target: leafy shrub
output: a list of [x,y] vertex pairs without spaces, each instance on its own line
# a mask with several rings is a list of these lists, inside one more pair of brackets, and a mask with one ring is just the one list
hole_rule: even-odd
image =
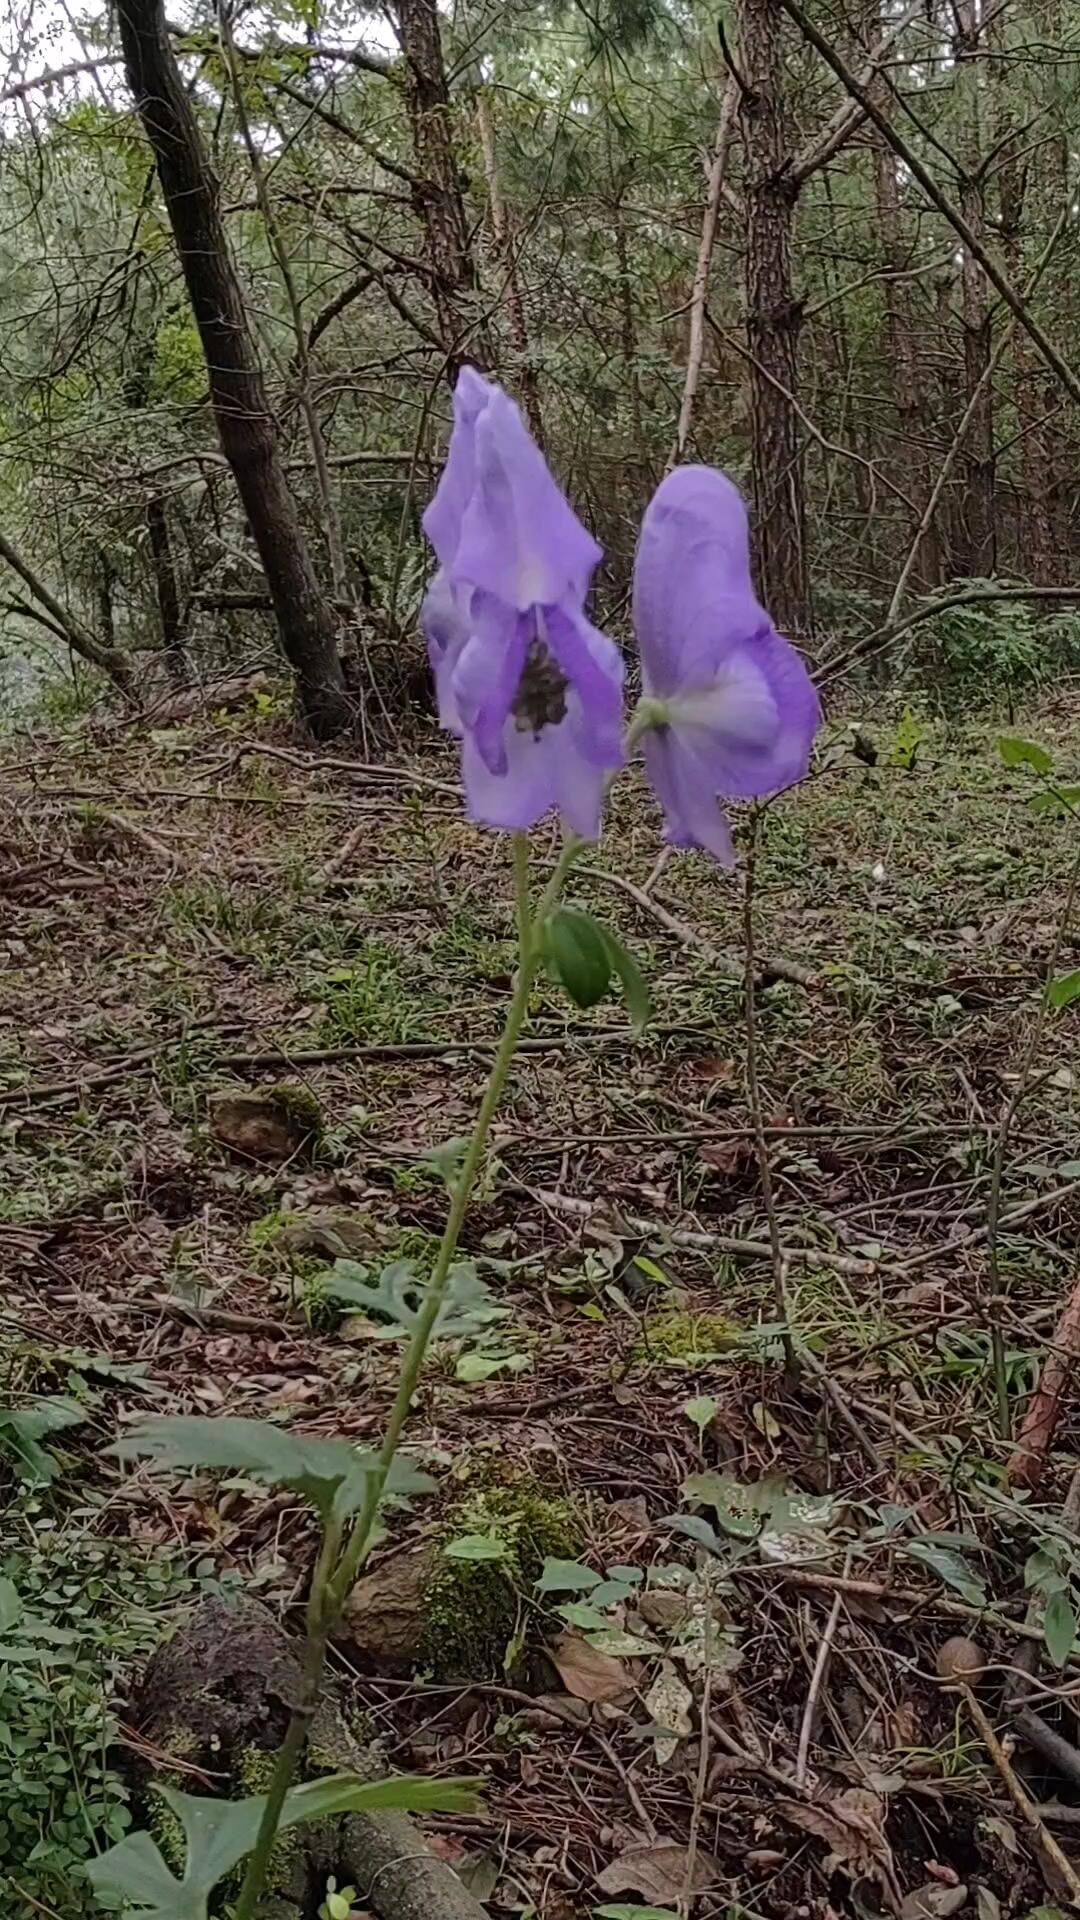
[[[1048,617],[1034,601],[998,600],[947,609],[914,629],[908,661],[921,685],[933,690],[947,711],[961,711],[1005,705],[1011,713],[1017,699],[1065,673],[1075,673],[1080,666],[1080,616],[1072,612]],[[946,596],[1007,586],[1007,581],[958,580],[950,582]]]
[[109,1763],[108,1750],[116,1732],[110,1705],[123,1680],[161,1637],[170,1612],[190,1583],[174,1561],[93,1537],[75,1525],[58,1528],[41,1503],[30,1497],[7,1511],[0,1541],[0,1883],[9,1892],[3,1911],[14,1920],[34,1920],[43,1912],[61,1912],[69,1920],[99,1911],[78,1869],[90,1858],[122,1837],[131,1823],[126,1786]]

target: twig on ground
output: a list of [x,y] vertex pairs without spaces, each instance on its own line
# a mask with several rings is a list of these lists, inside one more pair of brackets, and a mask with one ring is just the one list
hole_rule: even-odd
[[[809,1749],[815,1726],[819,1699],[823,1687],[844,1597],[843,1588],[837,1588],[819,1645],[807,1695],[798,1741],[795,1776],[797,1785],[802,1789],[806,1784]],[[845,1577],[851,1560],[849,1556],[845,1559],[844,1573]]]
[[689,1916],[693,1905],[701,1819],[707,1795],[710,1760],[709,1736],[714,1628],[712,1617],[712,1598],[710,1586],[706,1583],[704,1630],[704,1662],[700,1711],[698,1761],[687,1843],[685,1868],[678,1910],[683,1916]]
[[[653,917],[685,947],[704,953],[724,977],[737,984],[744,980],[746,970],[733,956],[724,952],[678,918],[644,889],[621,876],[594,866],[583,866],[578,870],[581,876],[595,879],[619,889]],[[808,989],[816,989],[822,983],[810,969],[782,958],[770,958],[762,961],[759,977],[760,984],[766,985],[778,981],[786,981]],[[655,870],[647,886],[651,886],[656,874]]]
[[969,1686],[961,1684],[958,1689],[967,1709],[1015,1807],[1029,1828],[1050,1890],[1056,1895],[1065,1894],[1075,1905],[1080,1905],[1080,1878],[1058,1843],[1045,1825],[1034,1802],[1029,1797],[984,1710]]

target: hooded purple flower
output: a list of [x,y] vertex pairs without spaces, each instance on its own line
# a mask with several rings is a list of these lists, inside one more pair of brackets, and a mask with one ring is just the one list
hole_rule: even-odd
[[471,817],[494,827],[524,829],[556,806],[571,829],[587,839],[598,837],[606,774],[622,764],[622,659],[616,646],[587,621],[583,604],[601,550],[576,518],[508,395],[470,368],[461,370],[454,393],[454,423],[444,471],[422,522],[440,563],[422,612],[443,726],[461,738],[463,778]]
[[675,845],[704,847],[726,866],[734,862],[730,831],[719,804],[721,798],[750,798],[776,791],[804,777],[820,715],[817,694],[799,654],[776,632],[751,583],[747,514],[739,491],[726,476],[710,468],[684,465],[666,476],[644,515],[635,562],[633,616],[640,651],[644,695],[656,705],[656,719],[642,738],[646,769],[665,813],[667,839]]

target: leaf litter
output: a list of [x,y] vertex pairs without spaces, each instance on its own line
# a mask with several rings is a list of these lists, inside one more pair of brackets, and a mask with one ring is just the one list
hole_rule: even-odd
[[[656,1026],[635,1042],[613,1004],[569,1019],[543,988],[464,1250],[478,1277],[419,1392],[409,1454],[431,1478],[523,1467],[576,1502],[597,1592],[612,1565],[642,1569],[637,1597],[598,1609],[607,1624],[551,1637],[543,1678],[450,1687],[360,1670],[355,1695],[386,1731],[395,1767],[485,1773],[488,1811],[467,1826],[446,1815],[431,1830],[461,1856],[499,1861],[493,1908],[527,1886],[543,1920],[619,1895],[669,1914],[682,1902],[697,1806],[695,1889],[766,1912],[863,1912],[868,1900],[923,1897],[943,1861],[982,1920],[1046,1903],[1038,1859],[956,1698],[934,1678],[937,1646],[960,1629],[986,1642],[991,1689],[1023,1643],[1033,1522],[1015,1502],[987,1506],[959,1464],[988,1454],[993,1433],[977,1317],[985,1120],[1007,1088],[1039,958],[1020,922],[1000,950],[1001,872],[956,862],[956,844],[989,845],[1009,800],[1008,775],[941,741],[937,777],[955,796],[944,810],[927,784],[888,769],[810,788],[777,817],[814,836],[814,900],[786,825],[763,850],[762,940],[834,984],[811,994],[782,983],[761,996],[782,1240],[822,1254],[789,1264],[789,1311],[808,1358],[797,1388],[784,1384],[743,1085],[738,1001],[706,961],[628,901],[613,902],[619,933],[648,963]],[[275,1419],[300,1439],[373,1445],[394,1387],[395,1342],[444,1214],[441,1150],[468,1130],[485,1066],[453,1043],[498,1029],[511,930],[498,848],[432,800],[422,829],[461,882],[461,899],[419,907],[415,827],[390,814],[354,873],[317,884],[356,783],[309,755],[302,770],[257,755],[274,734],[205,722],[188,729],[183,827],[169,881],[129,843],[88,848],[71,804],[12,773],[0,786],[4,839],[27,872],[47,849],[61,864],[11,894],[0,936],[8,965],[0,998],[0,1145],[10,1376],[23,1396],[78,1380],[82,1423],[41,1438],[66,1480],[105,1496],[109,1527],[148,1547],[182,1551],[285,1602],[311,1555],[311,1528],[297,1499],[265,1489],[238,1458],[226,1480],[116,1468],[100,1449],[156,1408]],[[248,1166],[231,1161],[205,1128],[213,1095],[300,1071],[326,1116],[327,1136],[310,1164]],[[1024,1278],[1024,1322],[1010,1332],[1020,1382],[1060,1304],[1080,1212],[1069,1194],[1007,1230]],[[1075,1161],[1075,1075],[1050,1052],[1042,1091],[1017,1127],[1021,1165],[1008,1204],[1038,1201]],[[342,1211],[364,1223],[354,1337],[319,1277],[343,1250],[274,1246],[292,1225]],[[717,947],[738,950],[737,904],[690,860],[665,870],[664,903]],[[95,748],[97,777],[157,827],[160,747],[133,739]],[[888,837],[890,886],[868,950],[851,889]],[[1062,868],[1052,822],[1009,881],[1046,901]],[[812,1674],[837,1590],[843,1601],[812,1725],[806,1789],[794,1787]],[[210,769],[244,746],[261,783],[250,805],[216,798]],[[385,1554],[429,1544],[432,1524],[423,1499],[390,1518]],[[1062,1601],[1048,1617],[1052,1657],[1076,1674]],[[628,794],[612,829],[633,871],[638,802]],[[74,1351],[141,1368],[141,1380],[77,1372]],[[346,1058],[320,1058],[328,980]],[[1054,715],[1061,765],[1080,743],[1080,710]],[[96,883],[74,896],[60,883],[76,844]],[[1065,1495],[1068,1459],[1052,1462],[1042,1498],[1051,1513]],[[50,785],[80,784],[78,759],[55,747]],[[704,1352],[701,1329],[720,1306],[733,1333]],[[375,1057],[417,1035],[432,1042],[429,1056]],[[209,924],[208,865],[231,909]],[[809,1363],[817,1357],[846,1403],[857,1435]],[[341,987],[368,992],[349,1036]],[[394,1260],[411,1262],[407,1286],[379,1289]],[[724,1495],[711,1505],[686,1489],[704,1473]],[[78,1012],[42,1021],[44,995]],[[492,1370],[517,1353],[532,1371]],[[663,1315],[663,1352],[647,1331]],[[845,1252],[872,1272],[844,1273]]]

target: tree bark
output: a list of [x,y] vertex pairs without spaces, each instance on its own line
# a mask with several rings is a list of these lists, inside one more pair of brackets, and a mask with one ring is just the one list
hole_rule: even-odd
[[346,728],[352,716],[337,648],[335,616],[317,581],[279,455],[276,430],[239,283],[222,222],[218,184],[208,162],[189,99],[170,47],[161,0],[119,0],[118,15],[128,84],[153,153],[206,362],[212,406],[223,451],[233,473],[267,579],[283,650],[293,669],[300,707],[313,733],[322,739]]
[[[991,355],[991,323],[986,278],[979,260],[965,246],[961,264],[961,301],[966,392],[969,402],[978,390],[979,400],[973,410],[963,456],[964,487],[960,521],[961,542],[952,559],[956,571],[969,577],[990,578],[994,572],[996,539],[994,485],[993,383],[984,378]],[[960,0],[957,9],[957,52],[969,55],[961,69],[961,85],[966,80],[969,91],[960,191],[960,210],[972,233],[984,244],[986,229],[985,184],[982,150],[983,67],[978,59],[982,33],[976,0]]]
[[721,198],[739,96],[737,79],[731,74],[725,87],[713,149],[707,172],[705,201],[697,256],[691,291],[684,384],[671,463],[683,459],[691,435],[694,409],[704,355],[705,319],[709,279]]
[[146,518],[166,670],[174,686],[182,686],[188,678],[188,665],[183,643],[183,628],[172,546],[165,503],[161,494],[153,494],[147,503]]
[[[910,474],[909,490],[922,514],[933,486],[923,401],[920,387],[910,291],[903,277],[911,262],[905,243],[897,166],[893,150],[875,129],[871,129],[875,210],[877,216],[882,262],[885,268],[882,343],[884,365],[891,370],[895,424],[894,451],[899,470]],[[940,583],[940,557],[936,527],[933,522],[919,541],[913,565],[914,577],[927,589]],[[870,19],[874,31],[884,31],[882,0],[871,0]],[[875,99],[886,110],[890,99],[888,88],[880,80],[874,84]]]
[[123,694],[133,698],[131,666],[121,651],[99,642],[77,617],[69,612],[56,598],[19,551],[0,532],[0,558],[20,579],[48,618],[43,623],[62,636],[74,653],[106,674]]
[[743,90],[740,107],[747,157],[745,287],[749,350],[753,490],[760,585],[763,598],[779,628],[790,633],[806,633],[810,627],[802,453],[797,416],[792,402],[798,392],[798,350],[803,308],[791,289],[791,233],[797,188],[786,178],[787,147],[781,43],[781,13],[776,0],[742,0],[740,43]]
[[405,71],[404,96],[419,182],[414,190],[414,204],[425,234],[423,251],[451,386],[464,360],[488,364],[491,354],[477,307],[478,286],[466,217],[463,189],[454,146],[452,116],[436,0],[399,0],[397,14]]
[[[1016,421],[1017,535],[1014,567],[1037,585],[1052,584],[1059,575],[1053,505],[1053,453],[1047,429],[1047,415],[1054,399],[1026,334],[1018,328],[1013,335],[1011,354]],[[995,62],[998,152],[998,200],[1002,257],[1011,280],[1022,282],[1025,271],[1024,233],[1032,169],[1041,167],[1053,155],[1055,142],[1036,150],[1035,156],[1025,152],[1016,109],[1016,75],[1004,51],[1003,16],[992,33],[998,58]],[[1044,21],[1044,32],[1049,40],[1052,23]]]

